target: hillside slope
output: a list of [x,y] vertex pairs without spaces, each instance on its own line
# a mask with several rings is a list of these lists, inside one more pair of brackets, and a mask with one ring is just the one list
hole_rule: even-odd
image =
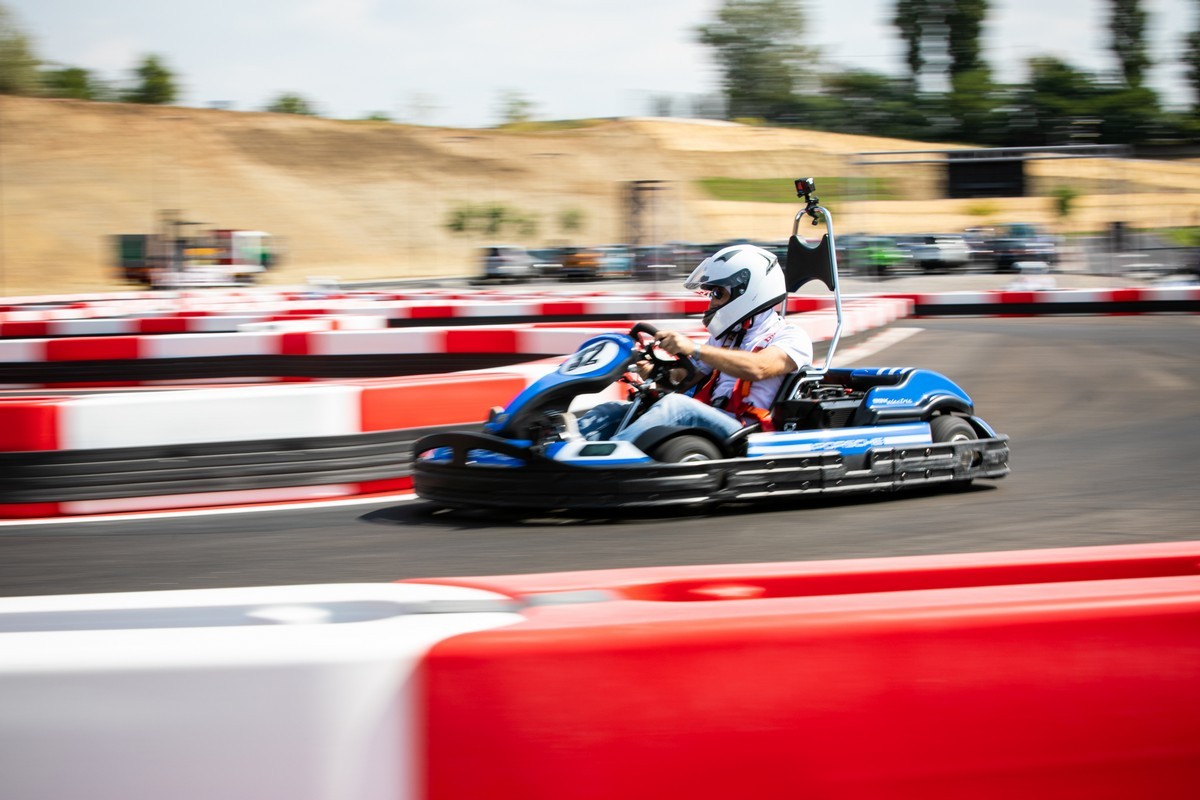
[[[255,113],[0,97],[0,294],[113,288],[110,235],[154,231],[163,209],[181,209],[185,218],[213,227],[267,230],[286,241],[286,260],[270,281],[296,284],[309,275],[333,275],[344,279],[471,274],[479,240],[453,236],[444,229],[449,212],[466,204],[500,204],[538,221],[538,234],[525,244],[618,242],[624,235],[624,190],[630,180],[666,181],[649,220],[654,238],[708,241],[737,237],[784,238],[790,231],[792,208],[782,204],[714,202],[700,195],[693,182],[702,177],[780,178],[784,194],[787,179],[804,175],[864,175],[849,157],[864,151],[929,149],[924,144],[874,138],[695,121],[648,119],[611,120],[554,132],[460,130]],[[835,210],[842,230],[949,230],[1002,217],[1049,220],[1050,202],[1042,197],[971,205],[969,201],[847,202]],[[1200,165],[1157,165],[1135,181],[1139,188],[1161,186],[1174,194],[1154,200],[1157,214],[1170,208],[1165,224],[1196,224]],[[1096,226],[1118,218],[1141,224],[1128,206],[1114,217],[1112,197],[1081,198],[1073,225]],[[931,167],[873,167],[870,175],[899,175],[917,198],[934,197],[936,176]],[[1068,183],[1081,175],[1102,178],[1118,167],[1090,161],[1040,163]],[[583,229],[565,235],[557,225],[562,210],[583,210]],[[1120,179],[1133,181],[1127,165]]]

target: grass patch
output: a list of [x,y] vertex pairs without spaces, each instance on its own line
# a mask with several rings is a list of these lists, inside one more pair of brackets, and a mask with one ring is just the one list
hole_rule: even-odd
[[[748,179],[711,177],[698,180],[697,185],[710,199],[739,202],[768,202],[792,204],[797,202],[794,187],[794,178],[774,178]],[[816,178],[817,195],[824,204],[866,199],[881,200],[895,199],[890,179],[885,178],[831,177],[821,178]]]
[[506,123],[497,126],[493,129],[502,132],[523,133],[533,133],[563,131],[582,129],[599,126],[612,121],[612,118],[591,118],[587,119],[571,120],[526,121]]
[[1177,246],[1186,247],[1191,247],[1200,246],[1200,228],[1194,227],[1180,227],[1174,228],[1162,229],[1160,232],[1168,241]]

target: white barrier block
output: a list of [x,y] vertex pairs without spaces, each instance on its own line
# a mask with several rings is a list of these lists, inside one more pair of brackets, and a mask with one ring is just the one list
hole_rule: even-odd
[[60,450],[297,438],[354,434],[361,431],[360,387],[351,385],[307,384],[190,390],[186,391],[96,395],[65,400],[60,413]]
[[190,332],[195,333],[228,332],[236,331],[240,325],[261,320],[261,316],[253,315],[234,315],[212,314],[214,315],[199,316],[189,318],[188,327]]
[[310,354],[315,355],[394,354],[415,354],[442,353],[445,349],[445,333],[444,329],[418,328],[398,328],[374,331],[343,331],[316,333],[310,337]]
[[93,319],[61,319],[52,323],[52,332],[59,336],[84,336],[138,334],[138,321],[134,319],[113,319],[95,318]]
[[279,341],[277,335],[260,333],[233,333],[189,334],[171,334],[149,335],[140,339],[142,358],[178,358],[201,357],[279,355]]
[[518,330],[516,352],[528,354],[565,354],[574,352],[583,342],[604,332],[594,328],[531,328]]
[[0,339],[0,362],[19,362],[24,363],[45,361],[45,346],[47,339]]
[[6,800],[85,797],[94,800],[251,798],[301,800],[403,800],[420,797],[419,754],[422,718],[414,672],[431,646],[449,637],[520,622],[500,594],[460,587],[412,584],[345,584],[15,598],[0,599],[0,790]]
[[463,317],[537,317],[540,313],[541,304],[528,302],[510,302],[489,300],[485,302],[458,302],[452,303],[456,316]]

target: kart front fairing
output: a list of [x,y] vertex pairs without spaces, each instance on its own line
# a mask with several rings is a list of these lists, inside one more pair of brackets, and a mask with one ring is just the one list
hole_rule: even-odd
[[[468,464],[518,468],[534,458],[586,465],[601,463],[611,465],[644,463],[652,459],[632,443],[623,441],[593,442],[563,436],[562,424],[556,425],[554,419],[569,411],[575,398],[601,392],[627,374],[637,360],[638,342],[629,335],[618,333],[604,333],[588,339],[556,369],[538,379],[515,397],[502,409],[493,409],[478,438],[479,447],[470,449],[465,457]],[[451,449],[443,446],[422,454],[424,460],[445,462],[452,459]]]
[[526,438],[531,425],[550,414],[567,411],[577,396],[601,392],[630,370],[636,359],[635,352],[638,343],[629,335],[618,333],[603,333],[587,340],[555,370],[537,380],[520,393],[503,409],[492,414],[483,428],[486,433],[503,438],[516,439]]

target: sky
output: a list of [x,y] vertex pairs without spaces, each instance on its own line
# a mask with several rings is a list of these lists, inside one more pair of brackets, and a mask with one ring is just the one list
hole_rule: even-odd
[[[719,91],[719,78],[710,49],[695,42],[695,27],[713,21],[721,0],[255,0],[0,0],[29,36],[40,59],[88,69],[111,81],[125,80],[144,55],[156,53],[176,75],[181,88],[179,105],[259,111],[282,92],[299,93],[323,116],[352,119],[379,111],[398,121],[453,127],[488,127],[500,122],[504,96],[515,94],[529,102],[535,120],[651,115],[655,97],[672,96],[684,110],[692,99]],[[999,80],[1023,81],[1027,59],[1051,54],[1087,71],[1108,72],[1117,69],[1107,43],[1110,0],[992,0],[984,31],[984,57]],[[896,0],[806,1],[807,45],[818,49],[829,66],[903,75],[903,47],[890,20]],[[1169,106],[1181,107],[1191,101],[1178,60],[1186,32],[1199,26],[1196,0],[1142,0],[1150,19],[1148,37],[1156,64],[1147,80]]]

